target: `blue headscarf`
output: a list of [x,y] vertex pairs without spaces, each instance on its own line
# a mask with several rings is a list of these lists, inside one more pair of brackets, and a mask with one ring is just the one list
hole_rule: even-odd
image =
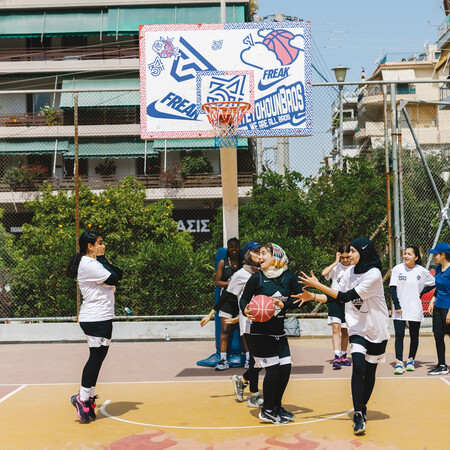
[[350,245],[356,249],[360,255],[360,258],[354,269],[354,274],[360,274],[364,273],[368,271],[373,267],[378,268],[381,272],[382,265],[380,260],[376,252],[374,245],[370,239],[364,237],[360,237],[362,238],[355,239]]

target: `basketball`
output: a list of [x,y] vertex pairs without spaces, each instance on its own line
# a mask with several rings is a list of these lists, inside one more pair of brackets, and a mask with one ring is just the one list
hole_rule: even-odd
[[294,35],[290,32],[286,30],[275,30],[268,34],[265,38],[263,43],[269,50],[273,51],[276,55],[278,60],[284,65],[288,65],[295,61],[299,53],[299,49],[290,45],[290,41],[294,38]]
[[249,304],[249,308],[251,313],[255,318],[256,322],[265,322],[269,320],[273,317],[275,310],[275,306],[272,299],[270,297],[263,295],[257,295],[251,300]]

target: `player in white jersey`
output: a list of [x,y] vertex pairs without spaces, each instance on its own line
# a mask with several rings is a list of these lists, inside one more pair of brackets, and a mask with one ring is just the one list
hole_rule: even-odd
[[403,253],[403,263],[397,265],[392,269],[390,283],[390,291],[393,302],[393,311],[392,315],[395,329],[395,344],[396,362],[394,374],[399,375],[405,373],[405,367],[403,363],[403,346],[406,324],[408,322],[410,338],[410,345],[408,359],[406,365],[406,371],[415,371],[414,360],[417,352],[419,341],[419,333],[420,325],[423,319],[423,309],[421,300],[421,296],[434,288],[435,284],[434,277],[423,267],[420,252],[418,248],[414,246],[408,246]]
[[310,277],[303,272],[299,278],[306,286],[320,290],[325,294],[311,293],[305,289],[303,293],[298,295],[299,301],[317,300],[324,303],[329,302],[345,303],[345,315],[349,333],[353,365],[351,385],[354,410],[353,427],[355,435],[364,434],[367,418],[367,405],[374,387],[377,366],[379,362],[384,362],[385,350],[390,335],[389,330],[389,316],[384,294],[381,270],[381,262],[371,241],[367,238],[358,238],[351,243],[350,254],[353,264],[350,269],[346,271],[340,283],[338,291],[322,284],[314,275],[312,271]]
[[[343,366],[350,366],[351,363],[347,357],[347,350],[349,338],[345,317],[345,304],[331,303],[327,305],[328,307],[328,323],[332,328],[332,342],[334,353],[334,359],[332,363],[334,370],[339,370]],[[350,251],[350,245],[344,244],[339,247],[339,250],[336,254],[336,261],[322,271],[322,276],[327,280],[332,280],[331,288],[337,290],[345,271],[351,267],[349,251]]]
[[105,257],[105,248],[102,237],[93,231],[86,231],[79,238],[80,251],[72,258],[67,269],[67,275],[72,278],[77,278],[83,300],[78,318],[80,326],[86,335],[90,353],[82,374],[80,393],[71,397],[71,402],[77,410],[77,415],[82,422],[88,423],[96,418],[95,409],[95,391],[98,375],[111,343],[112,331],[112,320],[115,316],[114,309],[114,297],[115,287],[122,277],[122,271],[111,264]]

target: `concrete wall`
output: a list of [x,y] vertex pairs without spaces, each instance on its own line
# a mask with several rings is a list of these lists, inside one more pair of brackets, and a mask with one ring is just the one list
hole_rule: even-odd
[[[199,326],[199,321],[163,321],[159,322],[115,322],[113,328],[113,340],[117,341],[134,340],[165,340],[166,331],[171,339],[214,339],[215,333],[214,321],[210,322],[203,328]],[[68,342],[85,341],[85,336],[77,323],[14,323],[6,324],[0,323],[0,343],[31,342]],[[300,319],[301,332],[303,337],[331,337],[331,329],[327,324],[327,319]],[[427,317],[422,324],[421,333],[431,333],[431,319]],[[391,335],[395,334],[391,320]]]

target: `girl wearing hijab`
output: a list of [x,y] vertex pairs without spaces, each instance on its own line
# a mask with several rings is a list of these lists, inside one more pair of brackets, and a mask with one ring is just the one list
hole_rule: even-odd
[[384,295],[381,268],[381,262],[377,255],[374,245],[368,238],[358,238],[351,243],[350,250],[350,255],[353,265],[344,274],[338,290],[332,289],[320,283],[311,270],[311,277],[303,273],[299,278],[305,285],[321,291],[326,295],[311,293],[304,289],[304,293],[297,296],[302,301],[316,300],[323,303],[330,302],[345,303],[345,315],[349,333],[350,346],[353,362],[353,367],[351,383],[354,411],[353,423],[354,435],[364,434],[367,418],[367,405],[375,384],[375,376],[378,363],[384,362],[385,349],[390,336],[389,327],[389,317]]
[[[283,249],[276,244],[270,243],[261,247],[259,260],[261,270],[251,276],[247,282],[240,300],[240,309],[252,322],[250,329],[249,342],[250,352],[254,357],[256,365],[265,369],[266,373],[263,383],[264,406],[259,413],[259,417],[262,421],[278,424],[287,423],[294,418],[294,414],[285,410],[282,406],[282,397],[289,381],[292,362],[287,338],[284,328],[284,322],[287,307],[294,307],[292,295],[301,293],[302,287],[296,275],[288,270],[288,259]],[[272,298],[276,308],[274,316],[266,322],[256,322],[248,309],[248,305],[254,295],[265,295]]]

